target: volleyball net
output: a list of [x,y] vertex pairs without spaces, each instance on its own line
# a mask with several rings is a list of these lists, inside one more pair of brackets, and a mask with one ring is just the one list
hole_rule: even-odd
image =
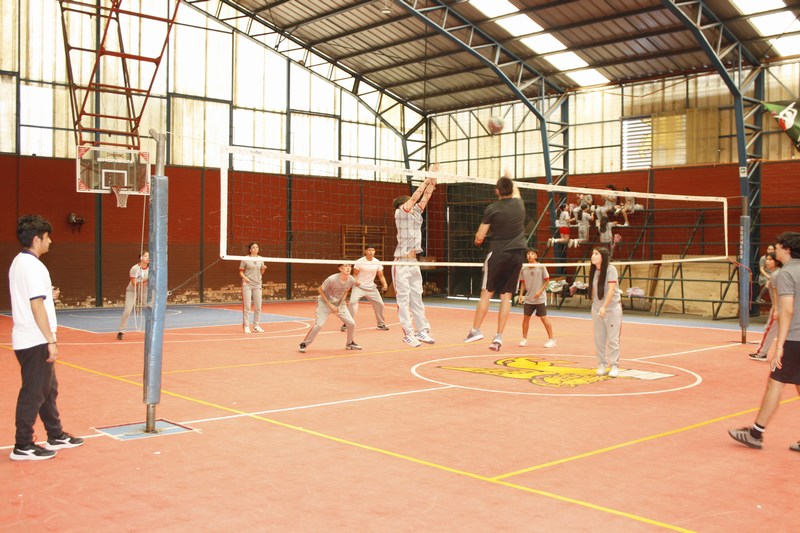
[[[408,169],[349,160],[316,159],[275,151],[229,146],[222,149],[220,176],[220,257],[229,260],[243,260],[251,242],[258,242],[266,262],[335,264],[360,258],[366,245],[376,247],[376,257],[391,265],[396,239],[392,201],[398,196],[411,194],[426,177],[435,177],[438,185],[426,209],[423,230],[424,259],[427,267],[477,268],[482,266],[492,235],[481,248],[474,245],[474,236],[487,206],[496,200],[496,178],[483,178],[450,173]],[[611,247],[614,264],[680,263],[729,260],[729,227],[727,199],[722,197],[649,193],[640,191],[615,191],[616,201],[605,201],[610,190],[551,185],[516,178],[526,209],[525,232],[529,247],[538,250],[541,263],[560,269],[585,265],[594,245]],[[609,227],[612,241],[600,233]],[[558,229],[566,223],[567,231]]]

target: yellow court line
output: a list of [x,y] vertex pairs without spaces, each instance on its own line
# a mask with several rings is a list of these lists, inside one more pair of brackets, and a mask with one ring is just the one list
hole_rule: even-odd
[[[695,429],[715,423],[759,411],[759,408],[752,408],[747,410],[698,423],[673,430],[625,442],[597,450],[553,461],[504,474],[498,475],[490,478],[496,480],[500,480],[530,472],[581,459],[605,453],[633,445]],[[783,404],[799,400],[800,397],[795,397],[779,402]]]
[[[505,481],[497,477],[493,478],[449,467],[402,454],[341,438],[246,412],[173,392],[162,390],[163,394],[206,406],[237,414],[278,426],[340,443],[447,472],[545,497],[641,522],[667,529],[687,533],[694,533],[690,530],[629,513],[579,500]],[[63,361],[58,363],[83,371],[142,387],[142,384],[130,380]]]
[[[207,367],[166,371],[162,371],[162,375],[188,373],[231,369],[273,365],[290,364],[301,362],[318,361],[332,359],[358,357],[368,357],[401,352],[406,353],[413,349],[407,347],[393,350],[373,351],[356,351],[340,354],[312,357],[305,356],[301,358],[286,359],[275,361],[267,361]],[[412,350],[418,352],[440,348],[448,348],[457,345],[440,345],[434,346],[419,347]],[[122,377],[132,377],[141,376],[141,374],[127,374]]]

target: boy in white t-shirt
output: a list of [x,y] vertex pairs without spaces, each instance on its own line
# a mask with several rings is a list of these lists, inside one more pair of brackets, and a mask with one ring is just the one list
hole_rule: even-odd
[[[355,285],[352,289],[348,307],[351,316],[355,318],[359,302],[362,298],[366,298],[372,304],[377,324],[377,329],[383,331],[389,330],[385,323],[384,314],[384,303],[380,293],[387,290],[388,286],[381,262],[375,258],[375,247],[371,244],[366,246],[364,256],[356,261],[353,267],[353,275],[356,281]],[[380,291],[375,283],[376,276],[381,281]],[[342,325],[341,330],[346,332],[346,325]]]

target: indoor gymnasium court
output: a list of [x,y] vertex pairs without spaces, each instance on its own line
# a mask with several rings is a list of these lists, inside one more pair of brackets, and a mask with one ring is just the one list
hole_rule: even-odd
[[[795,531],[800,517],[790,493],[800,456],[797,388],[784,386],[761,442],[728,434],[734,427],[753,431],[783,334],[788,362],[795,317],[779,308],[795,265],[788,250],[799,222],[796,103],[800,89],[797,6],[785,0],[677,2],[669,0],[231,0],[142,2],[133,0],[0,0],[0,175],[5,188],[0,257],[9,274],[9,289],[0,292],[0,453],[0,519],[0,531],[345,531],[372,532]],[[498,255],[523,253],[535,250],[512,275],[515,291],[492,290]],[[509,248],[501,247],[509,229],[490,217],[506,199],[521,207]],[[27,414],[36,414],[33,442],[24,441]],[[518,196],[504,196],[502,176],[510,177]],[[51,436],[54,417],[67,433]]]

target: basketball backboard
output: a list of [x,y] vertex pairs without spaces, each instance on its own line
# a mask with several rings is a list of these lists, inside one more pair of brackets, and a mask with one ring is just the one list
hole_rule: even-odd
[[77,149],[76,166],[76,191],[82,192],[108,194],[112,193],[112,187],[131,187],[130,195],[149,195],[151,171],[149,161],[149,153],[143,151],[97,147],[82,146]]

